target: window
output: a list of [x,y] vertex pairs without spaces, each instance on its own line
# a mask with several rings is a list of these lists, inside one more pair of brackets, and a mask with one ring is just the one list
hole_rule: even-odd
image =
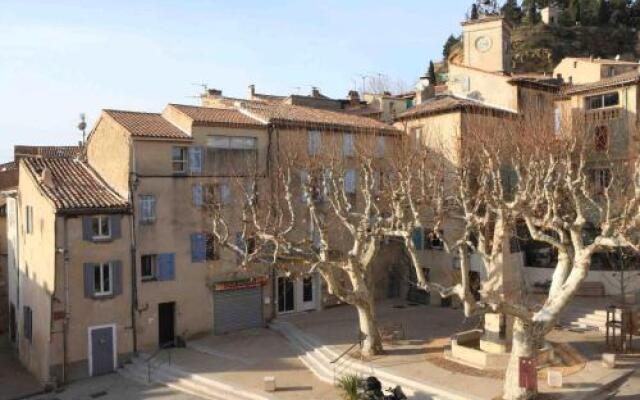
[[373,173],[373,193],[377,194],[381,192],[384,188],[384,175],[383,171],[374,170]]
[[104,263],[100,264],[95,264],[93,272],[93,290],[94,296],[107,296],[113,294],[112,285],[112,267],[110,263]]
[[611,179],[611,174],[609,169],[605,168],[598,169],[594,169],[593,171],[594,189],[596,194],[604,194],[605,190],[609,186]]
[[188,147],[172,147],[172,166],[173,172],[179,174],[187,172],[188,162]]
[[156,219],[156,203],[155,196],[151,195],[141,195],[140,198],[140,222],[147,224],[154,223]]
[[308,154],[311,156],[318,155],[320,151],[321,143],[321,132],[319,131],[308,131]]
[[313,277],[311,276],[307,276],[303,278],[303,302],[309,302],[313,301]]
[[225,205],[230,203],[231,199],[231,189],[229,183],[225,182],[218,184],[218,197],[220,201],[220,203]]
[[384,157],[385,153],[386,143],[386,138],[383,136],[378,136],[376,139],[376,146],[374,150],[374,153],[375,157],[380,158]]
[[200,147],[194,146],[196,147],[190,147],[188,151],[189,151],[189,169],[192,174],[198,174],[202,173],[203,169],[203,149]]
[[554,111],[554,125],[555,133],[558,134],[560,133],[562,126],[562,111],[560,107],[556,107]]
[[355,148],[354,143],[354,135],[350,133],[345,133],[343,136],[343,156],[348,157],[353,157]]
[[7,208],[6,210],[6,205],[1,205],[0,208],[0,217],[5,217],[7,216],[6,212]]
[[310,177],[308,172],[305,170],[301,170],[300,173],[300,182],[301,198],[301,202],[307,202],[308,197],[307,197],[309,189],[310,190],[307,185],[311,185]]
[[444,250],[444,243],[440,238],[445,234],[442,230],[437,234],[431,230],[423,228],[416,228],[412,234],[412,240],[416,250]]
[[24,306],[23,309],[23,334],[25,338],[31,342],[32,340],[33,335],[32,328],[32,319],[33,321],[32,313],[32,309],[28,306]]
[[193,185],[192,190],[192,195],[193,203],[196,208],[199,208],[203,206],[204,202],[204,196],[203,185],[199,183]]
[[33,216],[33,207],[31,206],[26,206],[25,211],[26,232],[28,234],[34,233],[33,232],[33,221],[34,217]]
[[111,218],[108,216],[93,216],[91,222],[92,226],[91,230],[92,234],[92,240],[111,239]]
[[615,67],[608,67],[607,76],[608,77],[614,77],[616,75],[616,71]]
[[[206,234],[205,236],[206,240],[206,260],[209,261],[214,261],[219,259],[217,244],[216,240],[214,235],[210,234]],[[255,241],[254,244],[255,246]]]
[[594,142],[596,151],[604,152],[607,151],[609,142],[609,132],[607,126],[598,126],[595,130],[595,137],[594,135],[595,143]]
[[255,170],[258,157],[257,144],[257,140],[255,137],[231,136],[213,135],[208,137],[207,146],[207,163],[206,168],[208,172],[214,175],[243,175]]
[[586,97],[586,108],[589,110],[599,109],[603,108],[616,106],[619,105],[619,92],[610,92],[612,93],[601,94],[603,95],[592,96]]
[[356,192],[356,172],[354,169],[350,169],[346,171],[344,179],[344,187],[345,191],[349,194],[355,194]]
[[141,277],[142,281],[155,280],[157,275],[157,263],[158,259],[156,253],[151,255],[143,255],[141,259]]

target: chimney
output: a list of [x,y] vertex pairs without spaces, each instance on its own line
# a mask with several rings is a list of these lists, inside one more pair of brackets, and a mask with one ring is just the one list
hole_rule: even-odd
[[251,100],[254,98],[255,94],[255,84],[252,84],[248,86],[248,99]]
[[427,75],[421,76],[417,85],[416,86],[416,94],[415,101],[416,105],[420,104],[429,99],[435,97],[435,86],[432,85]]
[[348,97],[351,106],[358,106],[360,103],[359,91],[353,90],[348,92]]
[[311,97],[317,98],[321,97],[320,90],[320,89],[316,87],[312,87]]
[[211,97],[221,97],[222,95],[222,90],[216,89],[208,89],[207,91],[207,95]]
[[54,184],[52,174],[50,170],[46,166],[42,171],[40,175],[40,182],[41,182],[45,185],[50,188],[54,188]]

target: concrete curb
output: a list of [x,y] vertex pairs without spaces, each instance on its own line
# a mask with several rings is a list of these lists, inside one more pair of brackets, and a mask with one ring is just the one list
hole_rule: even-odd
[[598,385],[598,387],[592,390],[588,390],[568,395],[563,397],[564,400],[593,400],[597,396],[603,394],[608,390],[622,384],[627,379],[636,372],[634,369],[623,369],[621,370],[615,370],[598,381],[593,383]]

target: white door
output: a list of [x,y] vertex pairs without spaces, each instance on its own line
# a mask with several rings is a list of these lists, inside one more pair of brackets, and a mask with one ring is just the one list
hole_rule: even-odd
[[300,307],[300,311],[307,311],[316,309],[317,295],[317,282],[316,275],[305,275],[307,276],[300,277],[297,281],[298,294],[300,301],[299,300]]

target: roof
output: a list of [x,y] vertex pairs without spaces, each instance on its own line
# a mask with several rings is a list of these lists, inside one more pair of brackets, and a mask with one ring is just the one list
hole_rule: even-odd
[[62,158],[75,157],[81,154],[81,146],[40,146],[16,145],[14,148],[14,158],[17,160],[23,157],[33,157],[56,158],[64,157]]
[[502,21],[511,28],[513,28],[513,26],[511,22],[507,19],[500,15],[488,15],[486,16],[480,16],[479,18],[475,19],[469,19],[461,23],[462,26],[490,22],[503,20]]
[[468,99],[464,99],[450,95],[438,95],[400,114],[396,119],[401,120],[420,117],[430,115],[440,114],[458,111],[469,110],[485,110],[500,113],[504,113],[513,114],[513,112],[498,108],[492,107],[477,101]]
[[559,79],[542,76],[537,76],[523,75],[521,76],[517,76],[509,80],[509,83],[520,86],[530,87],[542,90],[545,90],[555,92],[560,90],[564,84],[563,80]]
[[568,59],[581,61],[582,62],[589,62],[598,64],[609,65],[628,65],[639,66],[639,63],[634,61],[630,61],[610,59],[595,58],[587,57],[568,57]]
[[338,129],[355,130],[361,130],[398,133],[399,131],[390,125],[384,123],[370,118],[349,114],[342,112],[285,104],[269,104],[243,103],[241,106],[250,114],[259,119],[282,125],[313,127],[323,128],[324,127],[333,127]]
[[169,107],[173,107],[193,120],[194,125],[215,126],[226,126],[235,127],[239,126],[260,127],[265,126],[258,121],[244,114],[236,109],[223,108],[203,107],[187,105],[169,104]]
[[589,83],[571,86],[569,86],[561,93],[565,95],[571,95],[597,90],[622,86],[625,86],[640,83],[640,74],[637,70],[625,73],[612,77],[606,78],[596,82]]
[[[127,201],[112,189],[85,163],[79,160],[70,158],[24,158],[23,162],[28,172],[32,175],[44,196],[52,201],[57,211],[65,213],[78,213],[95,210],[110,212],[127,212],[129,208]],[[50,180],[42,176],[45,169],[50,172]]]
[[132,137],[143,138],[163,139],[184,140],[192,140],[191,136],[185,133],[168,121],[163,118],[161,114],[155,113],[138,112],[115,110],[103,110],[103,112],[112,118],[129,132]]

